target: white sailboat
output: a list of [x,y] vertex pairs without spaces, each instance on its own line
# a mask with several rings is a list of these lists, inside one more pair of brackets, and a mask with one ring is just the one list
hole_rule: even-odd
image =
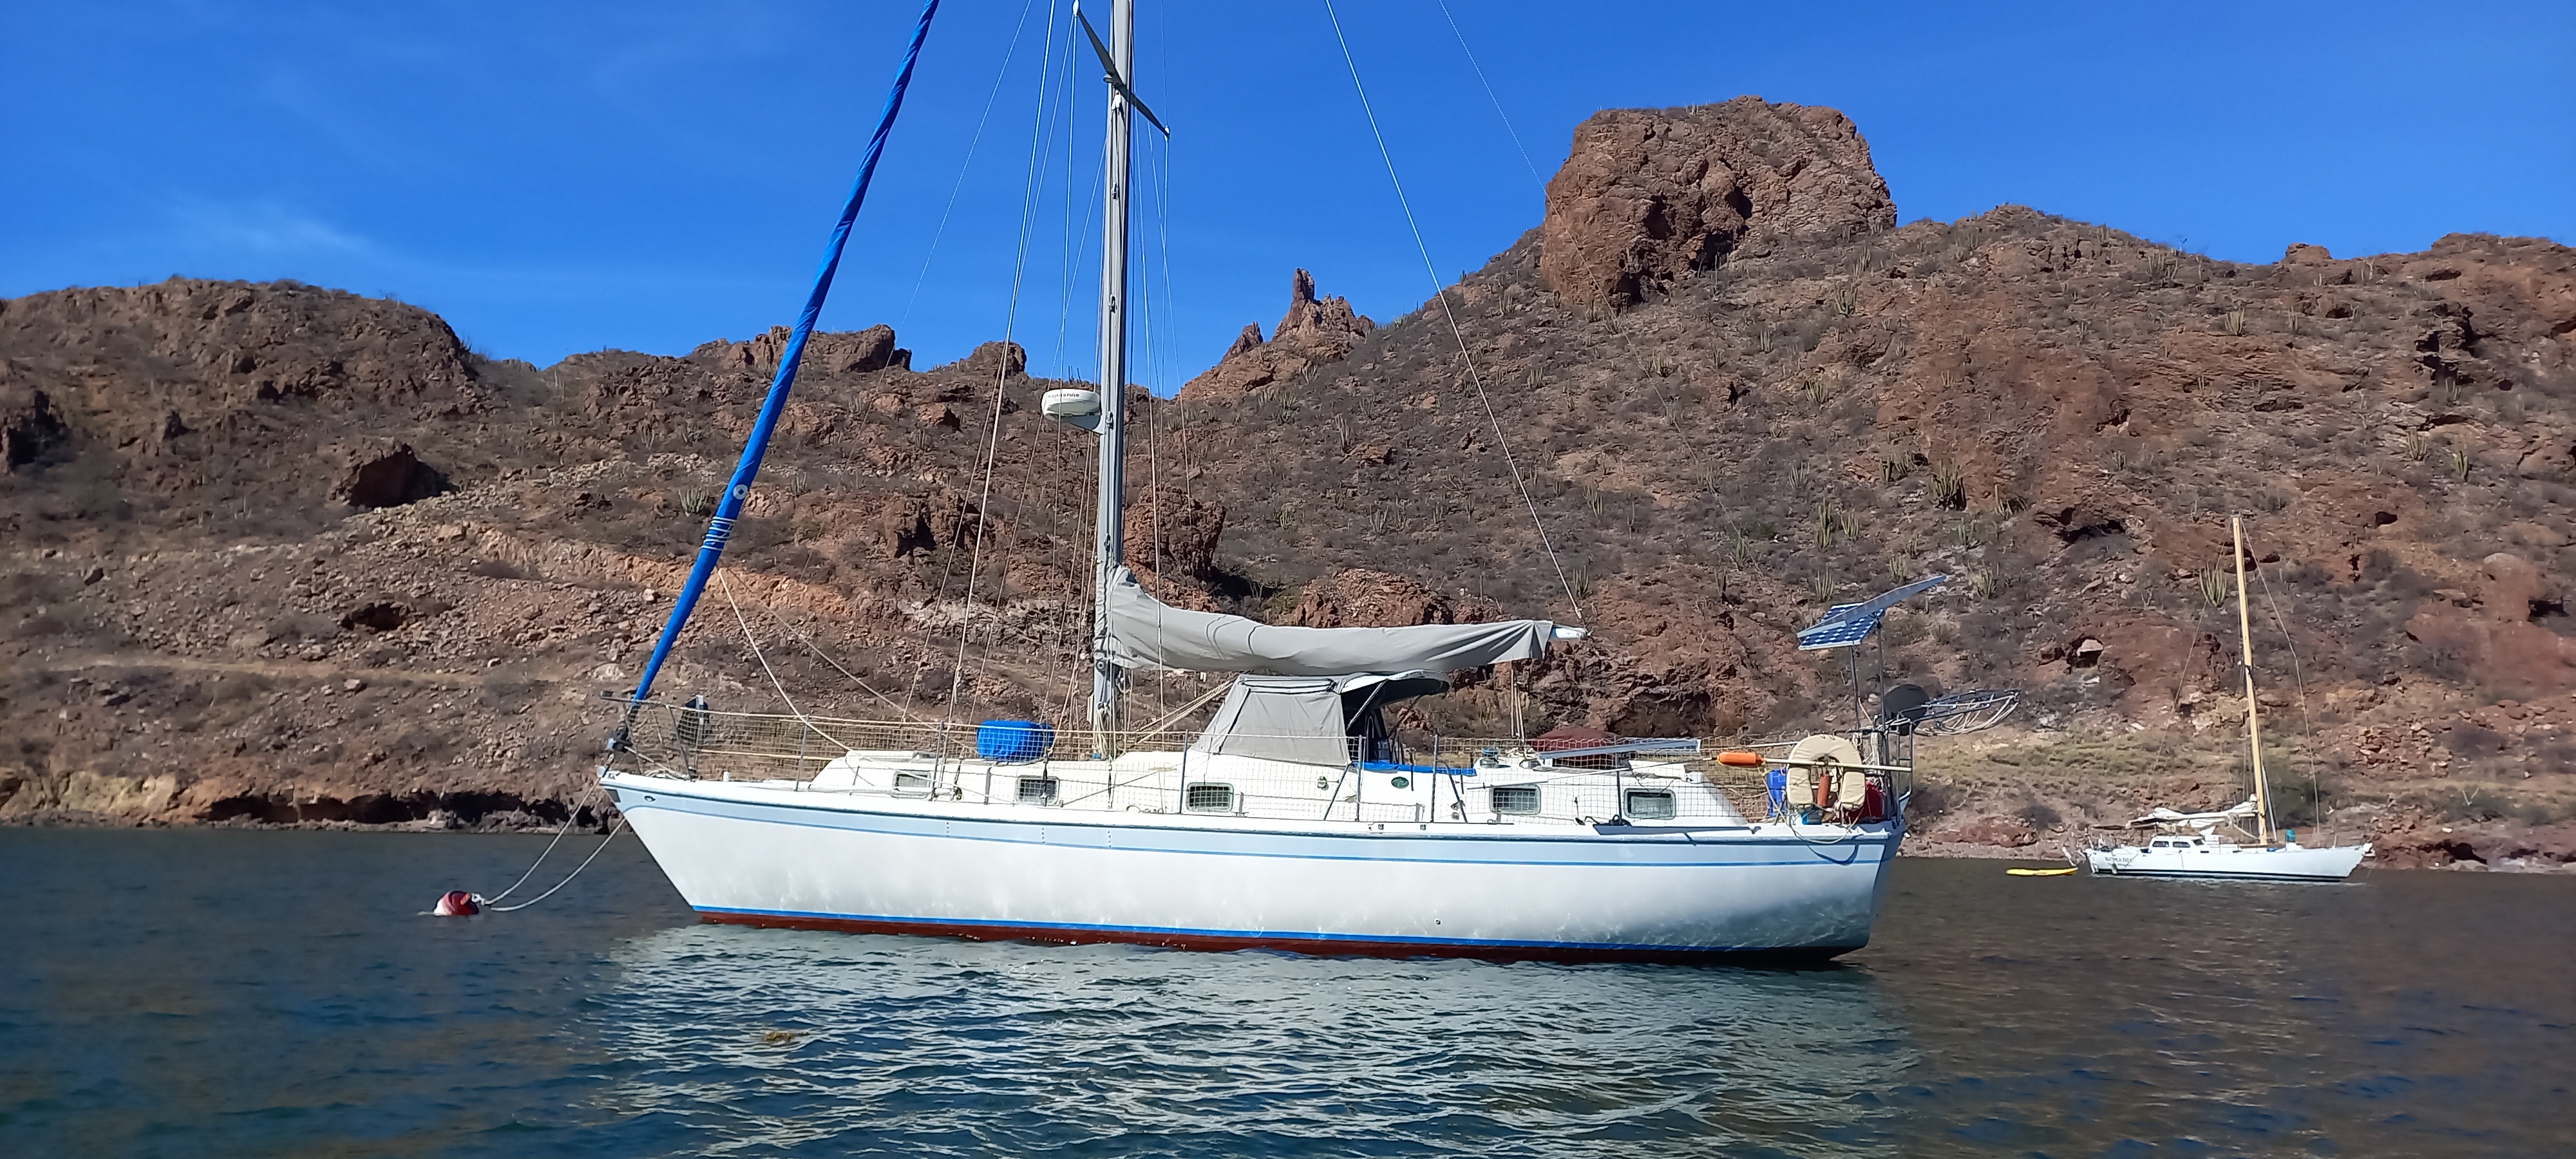
[[2260,742],[2259,704],[2256,700],[2241,518],[2231,517],[2245,685],[2247,734],[2255,792],[2247,800],[2225,810],[2187,813],[2160,807],[2128,825],[2154,833],[2144,844],[2088,849],[2084,855],[2093,873],[2103,875],[2222,879],[2345,880],[2371,851],[2370,845],[2306,847],[2276,826]]
[[[1090,735],[1075,744],[1044,722],[992,721],[966,728],[728,712],[650,699],[651,683],[748,490],[767,427],[757,427],[663,642],[623,714],[600,780],[685,900],[709,922],[979,938],[1135,942],[1173,947],[1502,958],[1697,960],[1725,954],[1822,959],[1866,944],[1902,833],[1912,726],[1873,727],[1704,760],[1696,740],[1633,740],[1545,752],[1522,738],[1438,743],[1428,755],[1403,752],[1386,726],[1388,705],[1446,689],[1450,673],[1534,657],[1583,631],[1544,620],[1368,629],[1302,629],[1168,607],[1145,592],[1121,562],[1129,151],[1133,0],[1117,0],[1101,55],[1109,84],[1099,390],[1050,391],[1042,412],[1096,432],[1099,456]],[[1124,730],[1118,708],[1127,673],[1162,669],[1235,674],[1210,722],[1190,732]],[[830,262],[782,365],[770,408],[782,397],[831,269]]]

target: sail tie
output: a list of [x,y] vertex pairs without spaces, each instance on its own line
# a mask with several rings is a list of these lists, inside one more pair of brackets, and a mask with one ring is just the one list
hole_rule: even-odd
[[1443,317],[1459,349],[1496,442],[1535,529],[1540,544],[1567,597],[1576,621],[1584,619],[1579,599],[1559,559],[1524,478],[1518,467],[1472,354],[1460,328],[1411,207],[1331,0],[1322,1],[1402,210],[1435,291]]

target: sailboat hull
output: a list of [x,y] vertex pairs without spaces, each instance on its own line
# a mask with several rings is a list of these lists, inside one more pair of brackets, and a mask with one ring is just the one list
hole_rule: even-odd
[[1866,944],[1902,827],[1895,824],[1819,827],[1540,826],[1271,821],[855,798],[774,788],[615,775],[607,780],[627,818],[687,902],[708,921],[748,925],[1057,942],[1123,942],[1206,950],[1267,949],[1306,953],[1570,960],[1824,959]]
[[2184,848],[2123,847],[2088,851],[2090,869],[2098,875],[2232,880],[2339,881],[2347,879],[2371,849],[2368,845],[2318,848],[2291,846],[2260,848],[2218,845]]

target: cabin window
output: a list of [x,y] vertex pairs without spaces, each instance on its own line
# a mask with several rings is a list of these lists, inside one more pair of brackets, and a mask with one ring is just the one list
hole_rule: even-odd
[[1234,808],[1234,790],[1230,785],[1201,783],[1186,786],[1184,798],[1185,808],[1190,811],[1203,812],[1232,812]]
[[1057,779],[1052,777],[1020,777],[1017,781],[1017,802],[1025,804],[1051,804],[1057,799],[1058,789]]
[[2171,843],[2162,839],[2158,839],[2151,842],[2151,847],[2156,848],[2165,848],[2169,847]]
[[1670,790],[1628,790],[1625,794],[1625,813],[1629,818],[1639,820],[1654,820],[1671,819],[1677,816],[1676,795]]
[[912,772],[897,772],[894,781],[894,792],[900,795],[928,795],[932,790],[931,778],[928,774]]
[[1490,790],[1492,810],[1500,814],[1534,814],[1540,812],[1540,789],[1536,786],[1525,785],[1496,787]]

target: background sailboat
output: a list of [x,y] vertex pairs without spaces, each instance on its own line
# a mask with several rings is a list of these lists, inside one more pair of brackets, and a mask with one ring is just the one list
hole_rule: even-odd
[[2231,517],[2246,710],[2246,726],[2254,793],[2243,803],[2219,811],[2185,812],[2160,807],[2129,825],[2156,833],[2142,845],[2088,850],[2085,857],[2093,872],[2104,875],[2247,879],[2344,880],[2370,852],[2370,845],[2305,848],[2275,824],[2274,806],[2264,763],[2254,671],[2241,517]]

